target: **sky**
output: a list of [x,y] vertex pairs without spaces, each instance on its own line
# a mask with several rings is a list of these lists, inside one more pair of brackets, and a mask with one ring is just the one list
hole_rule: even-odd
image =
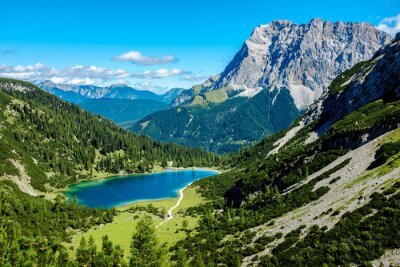
[[400,0],[349,0],[323,1],[215,0],[190,1],[158,0],[137,1],[133,0],[96,1],[88,0],[50,1],[38,0],[34,1],[2,0],[2,10],[0,18],[0,76],[17,78],[31,81],[49,79],[57,83],[105,85],[119,83],[124,83],[139,89],[147,89],[160,93],[174,87],[189,88],[222,71],[252,32],[253,28],[261,24],[265,24],[277,19],[286,19],[296,23],[305,23],[316,17],[332,21],[367,21],[381,29],[393,34],[400,29]]

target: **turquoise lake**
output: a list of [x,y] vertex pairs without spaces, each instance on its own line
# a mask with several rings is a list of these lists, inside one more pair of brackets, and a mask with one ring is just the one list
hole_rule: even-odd
[[194,181],[217,174],[216,171],[200,169],[192,170],[169,170],[162,172],[148,174],[121,176],[113,177],[97,181],[84,181],[76,184],[70,185],[64,194],[70,199],[76,198],[79,203],[91,207],[98,207],[109,208],[122,205],[128,203],[145,200],[151,200],[177,197],[179,190]]

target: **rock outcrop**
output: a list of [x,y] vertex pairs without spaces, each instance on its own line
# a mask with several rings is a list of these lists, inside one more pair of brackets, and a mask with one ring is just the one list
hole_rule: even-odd
[[279,88],[284,87],[289,88],[291,94],[298,109],[304,109],[320,96],[334,78],[342,72],[359,62],[370,59],[379,48],[390,41],[391,37],[387,34],[378,30],[369,23],[352,23],[323,21],[318,18],[312,20],[307,24],[295,24],[286,20],[277,20],[265,25],[261,25],[255,28],[249,39],[245,41],[241,49],[221,74],[219,78],[209,86],[210,90],[225,87],[241,91],[239,95],[252,97],[264,88],[275,87]]

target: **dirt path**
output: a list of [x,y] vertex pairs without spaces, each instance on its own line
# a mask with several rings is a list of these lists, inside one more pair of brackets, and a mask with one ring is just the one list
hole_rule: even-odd
[[167,218],[158,224],[156,227],[157,228],[159,227],[168,221],[172,219],[173,219],[173,210],[177,208],[180,204],[184,196],[183,192],[184,192],[185,189],[189,187],[192,183],[191,183],[179,190],[179,198],[176,204],[168,210],[167,214]]

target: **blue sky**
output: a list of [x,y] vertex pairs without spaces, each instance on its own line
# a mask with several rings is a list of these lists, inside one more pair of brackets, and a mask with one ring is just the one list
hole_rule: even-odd
[[[33,80],[36,73],[46,72],[48,77],[57,76],[56,81],[74,83],[98,83],[103,84],[124,82],[136,87],[162,91],[172,87],[188,87],[201,82],[208,76],[221,72],[255,27],[260,24],[266,24],[275,19],[288,19],[296,23],[305,23],[316,17],[333,21],[368,21],[375,25],[384,23],[389,31],[400,24],[400,0],[292,1],[281,1],[253,0],[241,1],[229,0],[175,1],[127,1],[123,0],[107,1],[61,1],[31,1],[3,0],[2,5],[2,14],[0,18],[0,75]],[[137,53],[125,54],[132,51]]]

